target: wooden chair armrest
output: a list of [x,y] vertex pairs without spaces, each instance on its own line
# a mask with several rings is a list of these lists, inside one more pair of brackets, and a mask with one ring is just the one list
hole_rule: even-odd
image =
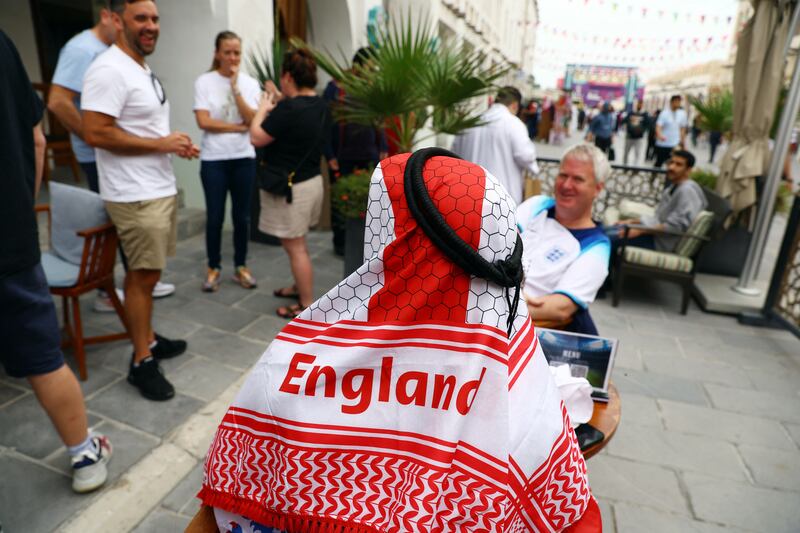
[[534,323],[537,328],[557,329],[561,329],[568,325],[572,322],[572,317],[562,320],[535,320]]
[[90,237],[96,234],[104,232],[114,227],[114,225],[110,222],[104,224],[90,228],[84,229],[76,232],[78,236],[86,238]]
[[46,213],[47,217],[47,237],[48,246],[52,248],[52,241],[51,239],[52,235],[52,231],[51,227],[52,223],[52,216],[51,212],[50,205],[45,203],[46,204],[35,204],[34,209],[36,214],[42,213]]
[[208,506],[202,506],[195,515],[185,530],[185,533],[217,533],[218,531],[216,520],[212,508]]

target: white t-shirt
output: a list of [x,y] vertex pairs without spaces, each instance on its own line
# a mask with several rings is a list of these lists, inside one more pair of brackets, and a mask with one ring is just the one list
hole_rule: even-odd
[[687,127],[688,120],[686,112],[680,108],[674,111],[670,107],[662,110],[657,119],[656,124],[661,127],[661,131],[666,140],[656,140],[656,146],[663,147],[672,147],[677,146],[680,142],[680,130]]
[[[207,110],[211,118],[230,123],[238,124],[242,122],[242,118],[238,110],[230,84],[230,79],[223,76],[215,70],[203,74],[197,78],[195,83],[194,100],[194,110]],[[224,160],[255,157],[255,151],[250,141],[249,132],[235,133],[219,133],[203,132],[200,159],[206,161]],[[254,109],[258,107],[261,91],[257,81],[244,73],[240,72],[237,83],[242,96],[247,104]]]
[[[81,95],[81,108],[85,111],[94,111],[114,117],[118,127],[130,134],[144,138],[160,138],[169,135],[169,101],[162,103],[163,87],[155,80],[148,65],[142,66],[113,44],[107,51],[99,55],[91,65],[86,74]],[[123,155],[97,148],[96,153],[101,198],[115,202],[130,202],[163,198],[177,194],[176,183],[169,154],[153,153],[142,155]]]
[[601,227],[570,231],[549,215],[549,211],[555,204],[554,199],[544,196],[534,196],[518,206],[516,214],[523,244],[524,291],[527,296],[536,297],[558,293],[567,296],[578,306],[585,309],[595,298],[607,275],[610,255],[610,242]]

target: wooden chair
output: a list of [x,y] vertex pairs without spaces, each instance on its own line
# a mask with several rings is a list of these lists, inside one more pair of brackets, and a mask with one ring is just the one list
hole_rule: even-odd
[[[74,261],[78,253],[72,254],[68,250],[58,253],[63,247],[53,246],[53,232],[50,230],[51,250],[42,253],[42,263],[52,295],[62,297],[64,331],[63,346],[72,346],[77,363],[81,380],[86,380],[88,376],[85,357],[85,345],[115,341],[129,338],[123,306],[116,293],[114,285],[114,270],[118,239],[114,225],[107,221],[98,225],[76,231],[77,238],[82,240],[82,249],[79,253],[79,261]],[[79,298],[83,294],[102,288],[108,294],[126,332],[88,337],[84,337]],[[51,183],[51,204],[37,205],[35,211],[48,213],[48,228],[52,227],[52,206],[61,198],[52,192],[55,187],[77,190],[83,195],[96,194],[84,190],[56,183]],[[59,206],[61,210],[69,210],[73,206]]]
[[[695,259],[705,243],[709,241],[709,236],[713,229],[714,215],[711,211],[701,211],[685,233],[668,230],[657,230],[643,225],[625,225],[623,240],[617,254],[613,282],[613,307],[618,307],[625,276],[634,276],[663,279],[679,283],[682,288],[681,314],[686,314],[693,283],[696,267]],[[627,245],[630,228],[646,230],[651,233],[656,234],[679,236],[681,238],[674,252],[663,252]]]
[[[45,118],[43,127],[46,139],[45,160],[43,172],[43,182],[48,183],[50,176],[50,161],[52,158],[53,166],[65,161],[69,165],[76,183],[80,183],[81,175],[78,162],[73,152],[69,133],[49,110],[45,109]],[[43,101],[46,107],[49,100],[50,84],[44,83],[31,83],[34,89],[42,94]]]

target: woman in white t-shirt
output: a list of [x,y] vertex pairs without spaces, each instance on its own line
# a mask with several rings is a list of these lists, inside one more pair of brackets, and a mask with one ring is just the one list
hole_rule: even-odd
[[255,151],[250,141],[248,130],[261,96],[261,90],[257,81],[240,70],[241,52],[241,39],[234,32],[224,31],[216,36],[214,57],[211,70],[199,76],[195,83],[194,109],[198,126],[203,130],[201,149],[201,175],[207,207],[206,241],[208,261],[207,275],[202,287],[202,291],[211,292],[218,290],[221,276],[221,237],[226,200],[229,191],[232,203],[231,212],[234,230],[234,281],[246,289],[256,288],[256,281],[246,265],[251,197],[255,178]]

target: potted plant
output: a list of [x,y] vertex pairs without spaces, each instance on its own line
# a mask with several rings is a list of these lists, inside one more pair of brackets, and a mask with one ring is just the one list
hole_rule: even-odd
[[434,28],[425,17],[413,28],[409,14],[377,28],[376,43],[371,49],[370,60],[352,69],[344,54],[338,62],[327,51],[319,50],[297,39],[291,40],[295,46],[306,47],[311,51],[320,67],[339,82],[347,97],[334,111],[337,118],[351,122],[388,129],[395,139],[401,152],[411,151],[416,143],[429,139],[440,133],[455,134],[480,124],[481,110],[475,104],[476,98],[487,95],[494,87],[494,83],[510,71],[508,67],[487,64],[486,57],[481,51],[442,42],[435,33]]
[[[454,135],[481,124],[480,117],[482,110],[476,103],[493,89],[496,82],[509,71],[508,67],[487,64],[485,53],[464,47],[441,42],[429,20],[424,19],[412,27],[410,13],[377,28],[375,44],[371,49],[369,60],[360,66],[351,67],[349,60],[343,53],[338,61],[326,51],[317,49],[298,39],[292,39],[292,45],[309,49],[322,69],[338,81],[346,96],[333,110],[335,117],[339,120],[386,129],[400,152],[410,152],[416,144],[430,139],[441,133]],[[368,189],[369,175],[361,175],[357,179],[361,180],[364,188]]]
[[709,132],[710,156],[710,160],[713,161],[714,155],[725,134],[731,131],[733,120],[733,93],[729,90],[711,92],[705,99],[701,99],[690,96],[689,101],[696,109],[700,118],[700,128]]
[[356,270],[363,263],[364,224],[367,206],[370,182],[370,175],[367,170],[357,169],[352,174],[340,176],[332,186],[331,191],[331,200],[334,207],[345,219],[345,254],[344,259],[346,276]]

